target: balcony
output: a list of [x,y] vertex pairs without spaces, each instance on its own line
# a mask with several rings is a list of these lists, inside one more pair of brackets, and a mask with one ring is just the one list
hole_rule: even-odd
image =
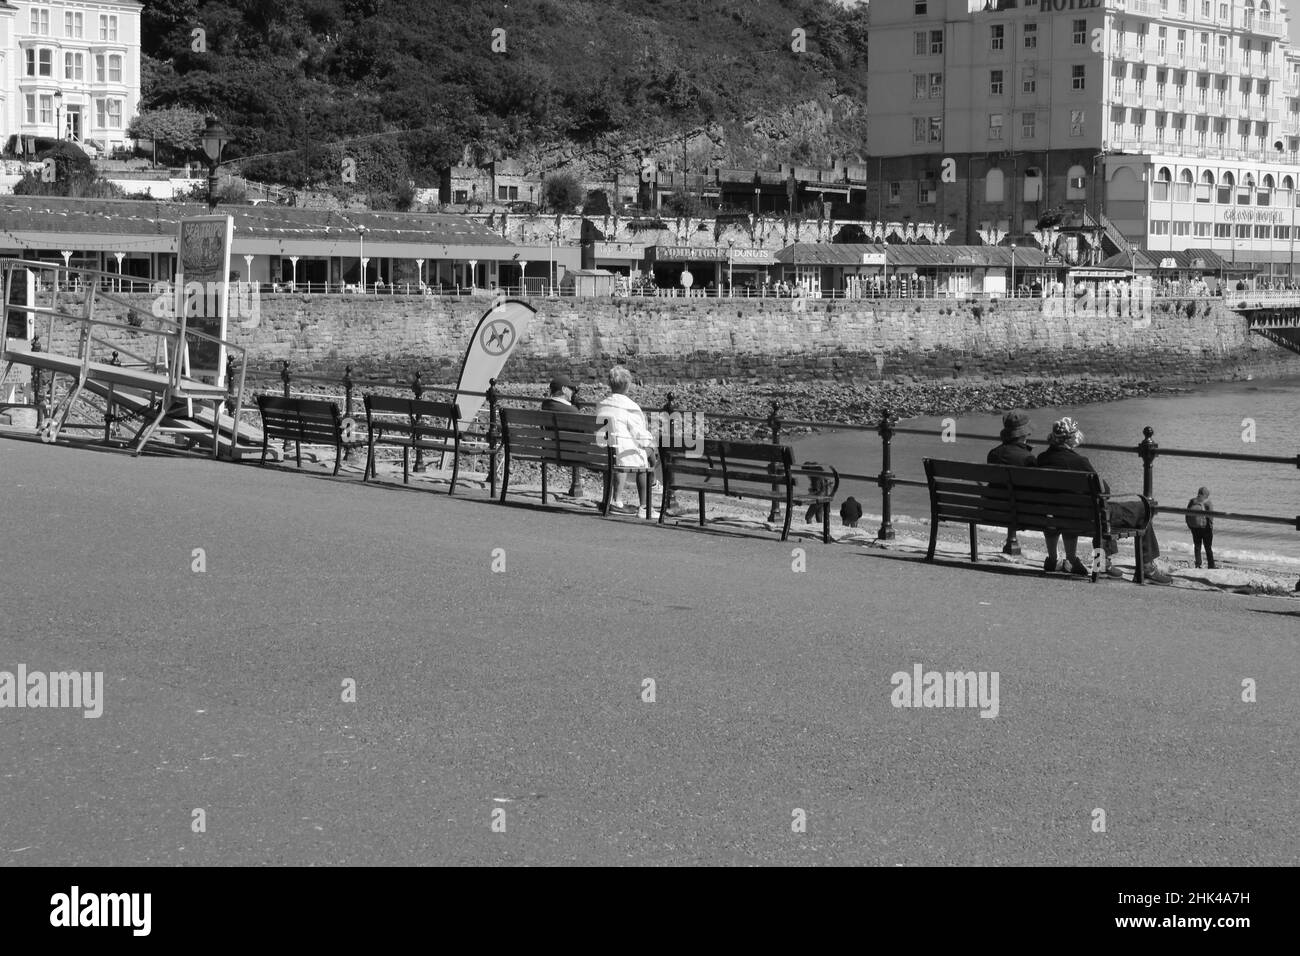
[[1142,106],[1146,109],[1151,110],[1159,108],[1160,100],[1156,95],[1151,94],[1147,94],[1142,97]]
[[1272,64],[1268,64],[1266,70],[1267,78],[1272,81],[1280,81],[1282,77],[1282,69],[1280,65]]
[[1123,49],[1122,56],[1125,61],[1132,62],[1142,62],[1142,51],[1135,46],[1127,45]]
[[1231,119],[1236,119],[1241,117],[1241,108],[1238,104],[1232,103],[1228,103],[1224,105],[1224,110],[1223,115]]
[[1157,49],[1149,47],[1144,50],[1144,54],[1143,58],[1146,63],[1152,65],[1163,65],[1165,58],[1164,54],[1160,53]]
[[1276,123],[1280,122],[1281,114],[1277,108],[1270,108],[1263,110],[1263,119],[1270,123]]
[[1131,108],[1140,108],[1142,100],[1138,93],[1126,91],[1123,95],[1122,100],[1124,106]]
[[1131,0],[1128,4],[1128,10],[1136,15],[1150,17],[1159,17],[1161,14],[1158,4],[1149,0]]

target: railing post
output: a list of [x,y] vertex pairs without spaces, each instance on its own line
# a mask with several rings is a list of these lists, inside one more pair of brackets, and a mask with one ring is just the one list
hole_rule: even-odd
[[[671,450],[676,448],[676,440],[674,416],[675,408],[675,395],[671,391],[667,393],[663,411],[663,415],[667,417],[668,427],[668,446]],[[667,482],[662,463],[662,455],[660,455],[660,465],[661,481],[664,485],[664,493],[668,495],[668,508],[678,508],[675,492],[667,488]],[[699,439],[697,426],[692,436],[695,441]],[[685,442],[685,434],[682,441]]]
[[[421,399],[423,394],[423,385],[421,379],[421,373],[418,369],[414,374],[412,380],[411,387],[414,397],[417,401]],[[423,457],[423,450],[417,446],[414,466],[413,470],[418,473],[422,473],[425,469]]]
[[1153,467],[1154,461],[1158,454],[1158,445],[1153,438],[1154,431],[1150,425],[1143,428],[1144,439],[1137,448],[1143,463],[1143,495],[1148,498],[1153,498]]
[[[282,360],[282,368],[280,373],[283,385],[283,398],[287,400],[291,397],[291,383],[290,364],[288,360]],[[290,440],[286,438],[283,443],[283,453],[286,460],[290,457]]]
[[486,394],[489,411],[487,438],[489,457],[489,477],[490,499],[495,500],[497,483],[496,477],[497,449],[498,393],[496,387],[496,378],[491,378]]
[[892,524],[892,489],[895,484],[895,477],[892,471],[892,440],[898,420],[890,409],[886,408],[877,430],[882,440],[882,460],[881,471],[877,479],[882,493],[882,522],[877,534],[877,540],[892,540],[896,537]]
[[[38,431],[43,423],[44,415],[44,404],[41,394],[43,388],[44,370],[39,367],[33,367],[31,374],[31,386],[32,400],[36,410],[36,424]],[[30,348],[31,352],[35,353],[43,351],[39,334],[33,337]]]
[[[115,418],[113,411],[115,404],[115,386],[110,383],[108,399],[105,406],[104,419],[105,426],[104,439],[106,444],[111,441],[114,429]],[[108,364],[115,366],[121,366],[118,350],[113,350]]]
[[235,404],[236,399],[235,395],[236,387],[234,381],[234,361],[233,356],[227,355],[225,374],[227,397],[225,402],[228,413],[233,417],[238,414]]
[[[353,383],[351,375],[352,369],[352,365],[347,365],[342,379],[345,395],[345,404],[344,417],[351,419],[353,412]],[[351,448],[345,445],[343,455],[345,461],[350,457]]]
[[[774,445],[780,443],[780,437],[781,421],[778,415],[778,403],[774,400],[771,404],[771,411],[767,419],[771,432],[771,440]],[[772,500],[768,521],[773,522],[779,518],[780,510],[777,501]],[[773,485],[774,492],[778,491],[778,486]]]

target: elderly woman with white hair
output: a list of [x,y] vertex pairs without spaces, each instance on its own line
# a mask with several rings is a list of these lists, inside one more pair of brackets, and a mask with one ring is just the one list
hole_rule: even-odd
[[[1173,578],[1158,569],[1153,561],[1160,553],[1157,537],[1150,523],[1150,505],[1144,497],[1133,495],[1114,495],[1107,498],[1108,516],[1112,529],[1142,529],[1143,575],[1146,581],[1159,584],[1170,584]],[[1075,450],[1084,442],[1084,434],[1073,419],[1067,417],[1054,422],[1049,439],[1049,447],[1037,455],[1036,467],[1097,473],[1090,461]],[[1077,535],[1065,534],[1065,551],[1072,572],[1076,574],[1088,573],[1076,555]],[[1045,533],[1049,554],[1044,570],[1055,571],[1058,534]],[[1104,544],[1108,559],[1118,551],[1113,537],[1107,536]],[[1108,560],[1107,573],[1114,577],[1123,576]],[[1103,490],[1109,495],[1109,485],[1102,479]]]
[[[622,365],[614,365],[607,374],[611,393],[598,404],[594,415],[598,424],[603,424],[604,440],[614,447],[615,466],[610,511],[619,514],[635,514],[647,508],[649,489],[649,473],[652,467],[651,456],[656,454],[653,448],[655,441],[647,425],[645,415],[640,406],[627,395],[633,385],[630,371]],[[635,473],[639,508],[624,503],[628,473]]]

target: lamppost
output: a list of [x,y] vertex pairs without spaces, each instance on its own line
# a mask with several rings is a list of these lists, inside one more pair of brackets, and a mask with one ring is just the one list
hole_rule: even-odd
[[215,117],[209,116],[201,140],[204,152],[208,160],[209,172],[207,186],[207,194],[208,210],[210,214],[214,212],[217,205],[215,195],[217,180],[217,169],[221,162],[222,151],[231,138],[226,130]]
[[117,269],[119,278],[116,291],[121,292],[121,279],[123,268],[123,261],[126,253],[118,252],[113,254],[117,261]]
[[735,239],[728,239],[728,248],[729,252],[728,259],[728,297],[732,297],[734,294],[733,271],[734,259],[734,249]]
[[56,90],[53,96],[56,109],[56,140],[61,141],[62,137],[63,129],[61,121],[61,113],[63,97],[61,90]]
[[1010,254],[1011,258],[1010,269],[1010,296],[1014,298],[1016,289],[1015,280],[1015,263],[1014,258],[1016,247],[1014,242],[1010,244]]
[[554,296],[554,255],[553,250],[558,235],[554,232],[548,232],[548,297]]
[[296,268],[300,257],[295,255],[290,257],[292,272],[292,285],[296,291]]
[[359,225],[354,228],[359,236],[359,241],[360,245],[359,254],[360,271],[359,284],[361,293],[365,293],[366,277],[365,273],[367,261],[364,255],[364,236],[368,229],[365,225]]

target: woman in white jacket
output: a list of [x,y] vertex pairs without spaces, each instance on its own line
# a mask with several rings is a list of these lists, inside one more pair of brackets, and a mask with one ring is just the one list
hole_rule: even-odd
[[[615,469],[613,480],[611,512],[622,514],[636,514],[645,509],[649,492],[648,477],[651,466],[650,457],[655,441],[646,423],[645,415],[639,405],[628,396],[632,383],[632,375],[626,367],[617,364],[609,370],[608,377],[611,394],[600,401],[595,413],[598,425],[603,425],[603,439],[614,447]],[[635,473],[640,508],[625,504],[626,483],[629,472]]]

